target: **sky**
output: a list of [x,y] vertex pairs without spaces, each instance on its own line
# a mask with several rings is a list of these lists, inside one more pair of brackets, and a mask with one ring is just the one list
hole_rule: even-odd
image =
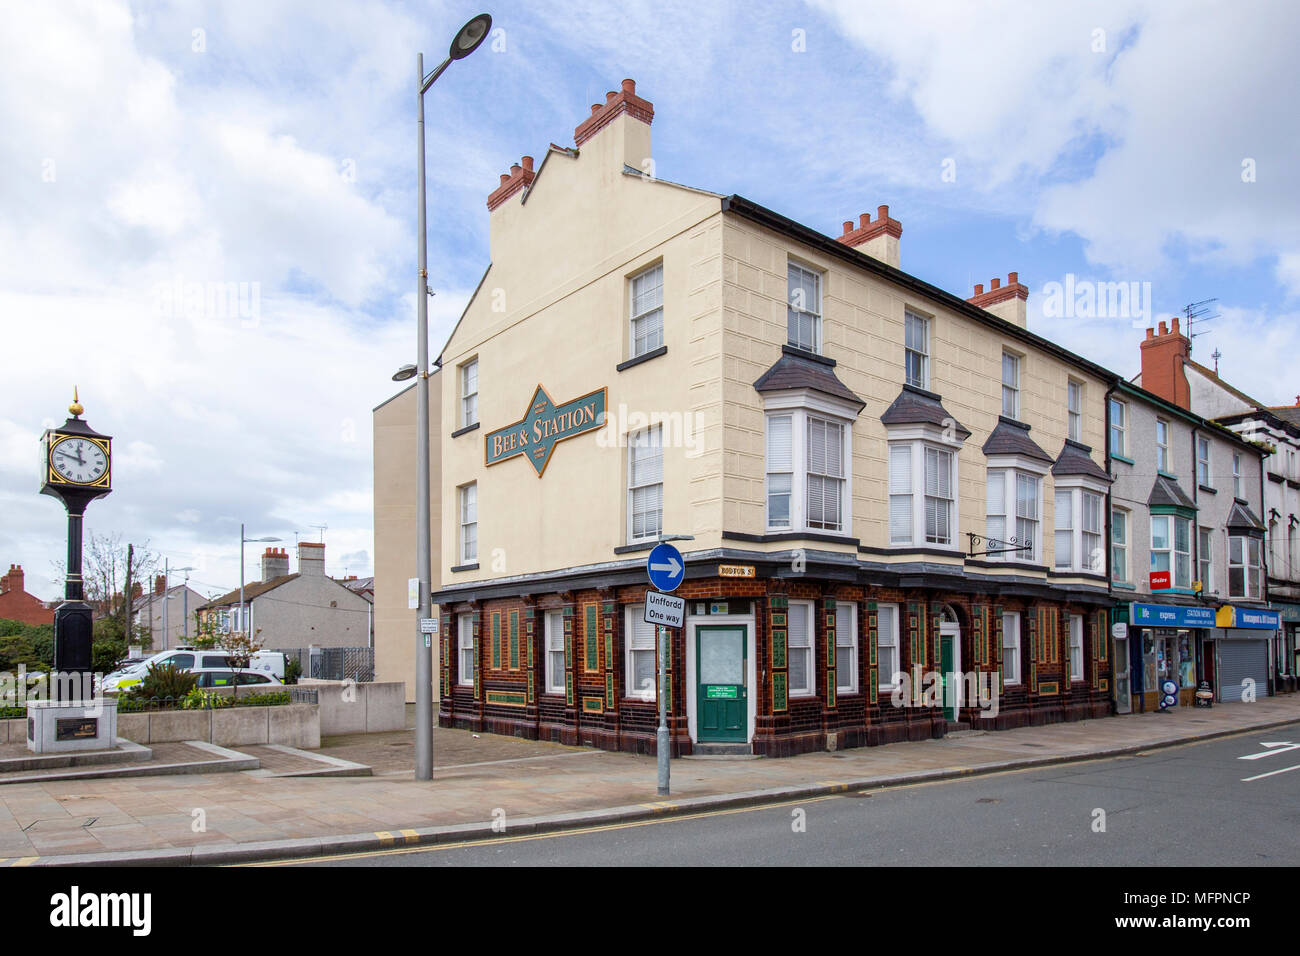
[[[58,598],[66,526],[61,504],[39,496],[38,436],[64,419],[75,385],[91,426],[114,437],[114,493],[90,505],[85,529],[151,547],[205,595],[239,585],[239,535],[325,541],[328,574],[372,573],[371,409],[398,391],[390,373],[415,359],[416,181],[416,53],[432,69],[461,24],[481,10],[463,3],[300,0],[0,3],[0,419],[0,566],[23,564],[30,593]],[[1192,357],[1209,366],[1217,349],[1222,377],[1271,405],[1297,402],[1300,320],[1300,75],[1293,59],[1300,7],[1287,2],[1097,0],[1086,3],[824,0],[807,3],[500,0],[490,41],[448,70],[427,95],[431,354],[437,354],[488,263],[486,198],[513,162],[571,142],[575,126],[626,76],[655,107],[654,150],[658,177],[753,200],[827,234],[883,203],[902,224],[902,269],[961,296],[1013,270],[1029,288],[1029,328],[1121,374],[1137,373],[1142,329],[1198,300],[1216,299]],[[1125,315],[1053,306],[1053,290],[1121,281],[1138,292]],[[257,579],[258,544],[248,546],[248,579]]]

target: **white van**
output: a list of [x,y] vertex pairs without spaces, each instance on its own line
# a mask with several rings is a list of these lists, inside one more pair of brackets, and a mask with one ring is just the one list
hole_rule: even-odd
[[[120,692],[141,683],[150,667],[170,665],[185,671],[216,669],[231,669],[229,653],[221,649],[203,650],[183,646],[158,653],[140,662],[107,675],[102,683],[102,692]],[[246,671],[262,673],[275,678],[277,683],[283,681],[285,669],[285,655],[280,652],[260,650],[251,657]]]

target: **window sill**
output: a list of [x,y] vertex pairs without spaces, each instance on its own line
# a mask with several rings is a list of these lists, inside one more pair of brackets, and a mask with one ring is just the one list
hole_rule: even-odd
[[616,372],[620,372],[666,354],[667,350],[666,344],[642,354],[626,360],[616,365]]
[[1137,586],[1131,583],[1116,581],[1112,581],[1110,587],[1123,590],[1133,591],[1137,591]]
[[1129,458],[1123,455],[1116,453],[1112,453],[1110,457],[1114,461],[1122,462],[1131,466],[1135,466],[1136,464],[1135,460]]
[[1203,484],[1198,484],[1198,490],[1208,493],[1217,495],[1217,489]]
[[481,423],[476,422],[474,423],[460,428],[452,432],[450,436],[453,439],[462,435],[473,431],[479,429]]
[[752,534],[740,532],[724,531],[721,537],[725,540],[735,540],[753,542],[807,540],[840,543],[854,547],[859,547],[859,539],[847,535],[821,531],[803,531],[775,530],[760,534]]
[[1157,475],[1166,479],[1177,482],[1179,480],[1178,476],[1163,470],[1157,468]]
[[478,562],[473,562],[475,563],[456,566],[452,566],[449,571],[453,573],[478,570],[480,566]]
[[618,555],[652,550],[658,544],[658,540],[648,540],[646,541],[620,546],[614,548],[614,553]]

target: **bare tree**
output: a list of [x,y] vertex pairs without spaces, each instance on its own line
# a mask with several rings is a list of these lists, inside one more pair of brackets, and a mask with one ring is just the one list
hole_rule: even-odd
[[[84,599],[91,604],[99,616],[111,615],[125,609],[125,589],[135,582],[140,582],[148,593],[151,578],[159,563],[158,555],[148,548],[148,541],[136,547],[123,542],[121,533],[101,534],[91,532],[83,550],[83,583]],[[66,565],[64,561],[51,562],[59,578],[66,578]]]

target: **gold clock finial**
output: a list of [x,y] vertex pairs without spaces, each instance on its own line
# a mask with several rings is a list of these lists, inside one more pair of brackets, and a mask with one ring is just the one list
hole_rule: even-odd
[[75,417],[79,416],[84,412],[84,408],[79,402],[76,385],[74,387],[74,401],[69,407],[69,412]]

